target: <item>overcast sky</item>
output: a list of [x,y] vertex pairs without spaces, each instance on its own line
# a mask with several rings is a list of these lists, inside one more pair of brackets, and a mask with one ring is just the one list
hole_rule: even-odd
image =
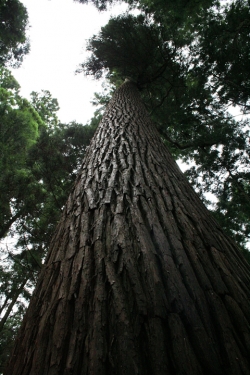
[[31,49],[20,68],[11,71],[21,86],[21,95],[29,99],[29,94],[33,91],[49,90],[54,98],[58,98],[60,109],[58,116],[61,121],[67,123],[74,120],[81,123],[85,124],[92,116],[94,109],[90,102],[95,92],[101,92],[101,82],[94,81],[93,78],[88,78],[81,74],[74,75],[79,63],[83,62],[86,56],[86,41],[94,34],[98,33],[101,27],[107,23],[111,14],[116,15],[126,10],[125,5],[113,7],[109,12],[100,12],[92,5],[85,5],[69,0],[21,0],[28,10],[30,26],[28,33],[30,39]]

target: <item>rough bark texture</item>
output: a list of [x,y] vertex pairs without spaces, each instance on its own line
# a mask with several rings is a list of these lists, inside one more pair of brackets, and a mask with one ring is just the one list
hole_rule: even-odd
[[229,375],[250,374],[249,352],[250,344],[249,268],[233,242],[225,236],[192,189],[160,139],[141,101],[136,87],[128,81],[115,94],[92,141],[52,242],[50,250],[20,332],[10,364],[5,375],[128,375],[225,374]]

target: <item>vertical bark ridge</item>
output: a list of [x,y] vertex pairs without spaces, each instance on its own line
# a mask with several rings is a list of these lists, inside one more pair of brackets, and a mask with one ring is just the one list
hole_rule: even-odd
[[25,319],[6,375],[129,375],[133,374],[150,375],[205,374],[250,375],[249,357],[250,343],[249,268],[236,247],[223,233],[189,185],[160,139],[141,101],[137,88],[130,82],[126,82],[114,95],[88,149],[82,167],[64,210]]

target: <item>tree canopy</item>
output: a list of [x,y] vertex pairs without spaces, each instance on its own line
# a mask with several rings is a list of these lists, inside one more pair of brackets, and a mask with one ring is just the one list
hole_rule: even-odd
[[[249,58],[249,3],[245,1],[232,1],[226,4],[208,1],[203,3],[187,2],[185,7],[183,2],[143,1],[129,4],[140,7],[143,14],[136,16],[126,14],[111,19],[107,25],[101,29],[100,33],[89,40],[88,50],[92,53],[89,59],[81,65],[79,69],[98,78],[104,74],[113,84],[118,84],[126,77],[131,77],[142,90],[144,101],[158,127],[162,137],[176,157],[191,165],[186,174],[203,199],[208,202],[207,193],[213,193],[217,201],[213,206],[213,211],[225,230],[236,238],[241,245],[249,241],[250,232],[249,221],[250,209],[247,198],[249,191],[249,120],[247,116],[249,109]],[[234,105],[242,117],[239,121],[231,112]]]

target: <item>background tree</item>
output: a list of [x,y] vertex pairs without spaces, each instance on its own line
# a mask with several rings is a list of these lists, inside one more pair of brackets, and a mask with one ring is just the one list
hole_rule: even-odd
[[0,3],[0,66],[6,65],[18,66],[22,61],[24,55],[28,53],[29,49],[29,43],[26,36],[26,31],[28,23],[28,16],[27,11],[24,5],[18,0],[1,0]]
[[0,110],[1,152],[0,164],[1,172],[0,182],[1,194],[1,215],[0,213],[1,232],[0,236],[3,237],[12,224],[20,214],[23,208],[12,210],[12,205],[19,206],[19,202],[18,198],[20,190],[25,189],[24,184],[22,184],[27,175],[25,168],[26,158],[28,151],[36,141],[38,134],[38,128],[42,126],[42,122],[39,116],[27,100],[21,98],[18,92],[19,88],[18,84],[8,70],[2,68],[0,77],[1,81],[1,86],[0,90],[1,98]]
[[[74,122],[66,125],[59,122],[56,113],[59,107],[56,99],[52,98],[51,94],[47,91],[40,93],[32,93],[31,103],[21,98],[18,92],[19,85],[5,68],[2,72],[1,92],[2,96],[1,107],[1,142],[1,168],[3,172],[1,176],[1,238],[7,234],[13,223],[18,227],[31,230],[33,218],[42,222],[41,210],[48,211],[50,205],[45,203],[47,199],[50,203],[54,202],[51,207],[50,220],[53,216],[53,210],[57,212],[61,210],[64,204],[66,194],[75,178],[77,167],[95,129],[94,120],[90,125],[85,127]],[[49,226],[49,219],[41,229],[42,234]]]
[[[189,173],[196,186],[214,192],[218,198],[218,202],[215,208],[215,212],[225,230],[234,235],[240,243],[244,243],[244,239],[249,240],[249,218],[250,208],[248,204],[249,180],[249,117],[244,115],[249,115],[249,101],[250,93],[249,86],[250,78],[249,71],[246,67],[250,64],[249,55],[249,36],[250,26],[248,21],[250,13],[249,3],[244,1],[235,1],[224,6],[223,11],[214,12],[210,9],[202,25],[197,25],[199,38],[190,51],[197,66],[199,65],[200,74],[206,76],[209,85],[221,108],[227,108],[232,105],[238,109],[238,114],[242,114],[243,119],[239,121],[231,120],[223,137],[225,141],[220,143],[220,147],[212,150],[207,149],[203,157],[195,162],[199,166],[197,170],[192,169]],[[200,170],[203,170],[201,185],[198,175]]]

